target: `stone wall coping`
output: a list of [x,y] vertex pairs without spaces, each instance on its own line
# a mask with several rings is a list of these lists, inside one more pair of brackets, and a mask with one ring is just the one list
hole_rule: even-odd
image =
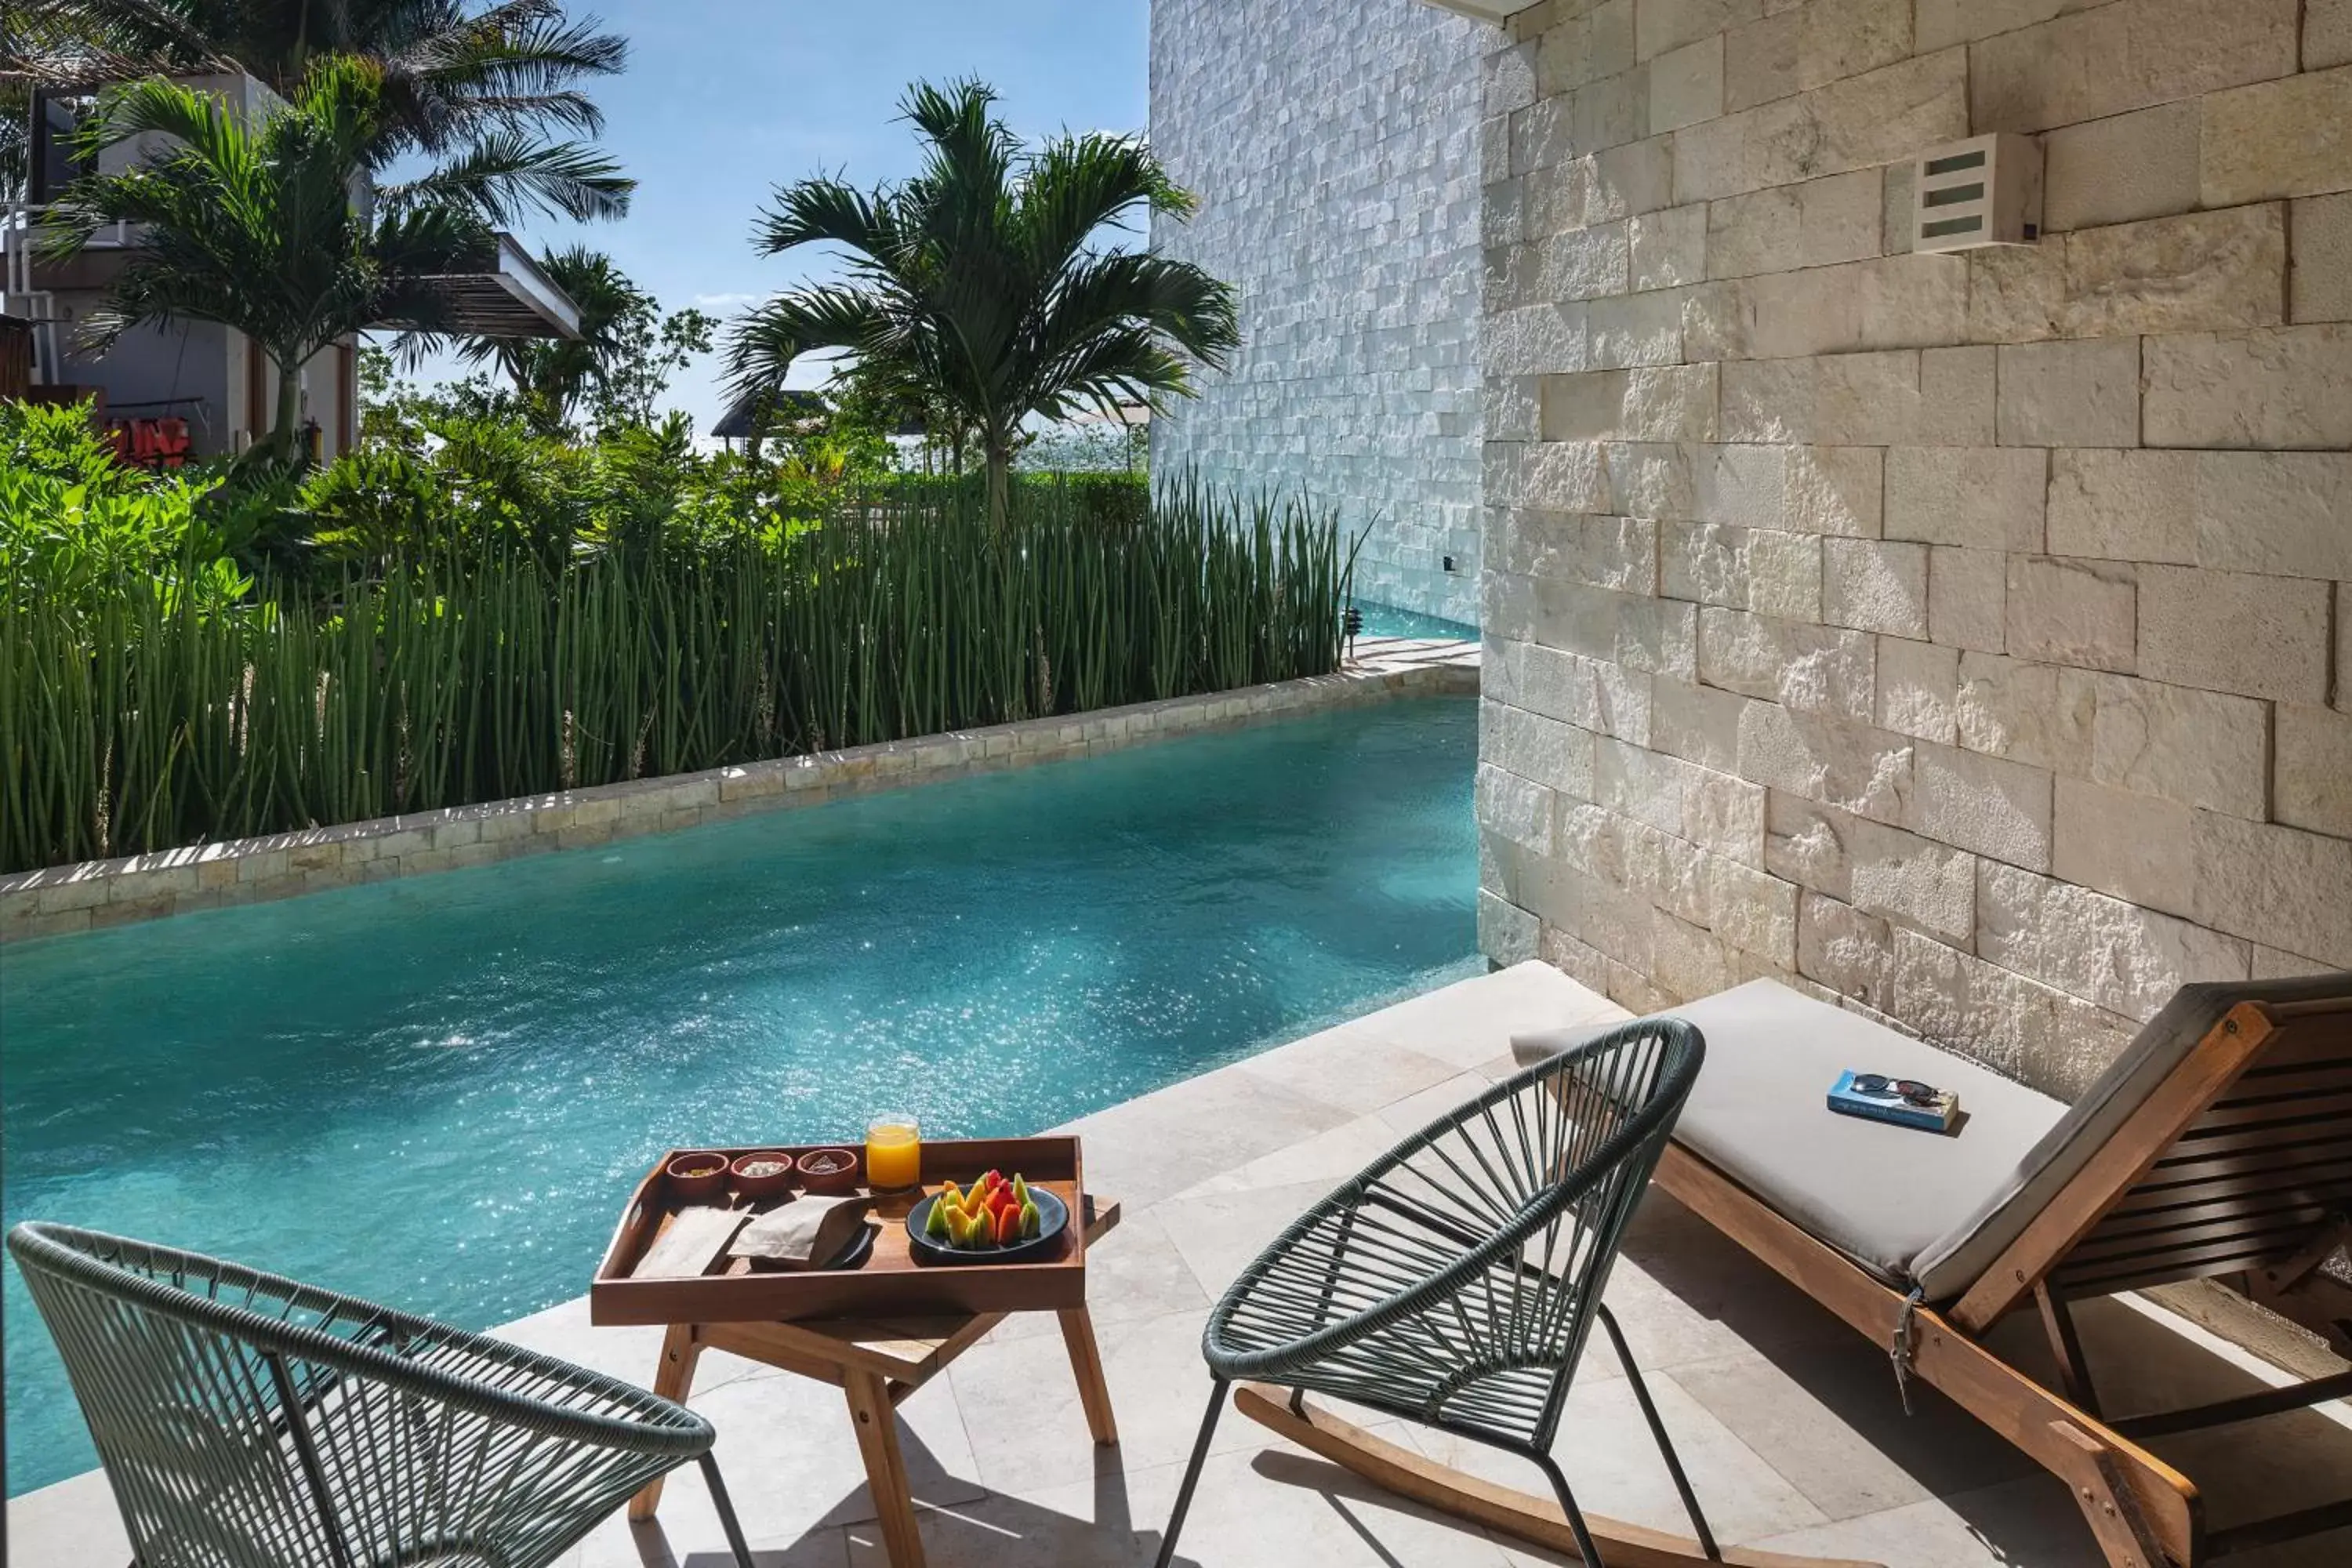
[[1414,695],[1475,692],[1478,679],[1477,645],[1422,639],[1359,639],[1354,658],[1332,674],[583,788],[37,869],[0,877],[0,942],[47,936],[604,843],[947,777],[1030,765],[1304,712]]

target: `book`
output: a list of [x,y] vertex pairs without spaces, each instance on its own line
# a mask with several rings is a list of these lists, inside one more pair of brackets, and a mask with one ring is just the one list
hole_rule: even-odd
[[1843,1073],[1827,1096],[1828,1108],[1833,1112],[1934,1132],[1949,1133],[1960,1111],[1957,1094],[1900,1079],[1848,1069]]

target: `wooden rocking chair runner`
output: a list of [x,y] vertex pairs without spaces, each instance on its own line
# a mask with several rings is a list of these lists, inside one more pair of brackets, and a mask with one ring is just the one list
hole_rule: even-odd
[[[1709,1062],[1655,1171],[1660,1186],[1891,1353],[1896,1374],[1934,1385],[2069,1484],[2113,1568],[2189,1567],[2232,1552],[2352,1526],[2352,1497],[2220,1531],[2206,1528],[2198,1487],[2139,1441],[2238,1423],[2352,1394],[2351,1373],[2188,1409],[2109,1420],[2084,1362],[2071,1311],[2074,1301],[2189,1279],[2219,1279],[2352,1354],[2352,1288],[2328,1270],[2352,1227],[2352,973],[2290,981],[2186,986],[2071,1110],[1945,1051],[1763,980],[1675,1010],[1706,1034]],[[1842,1068],[1918,1078],[1958,1091],[1968,1121],[1948,1138],[1830,1115],[1822,1099]],[[2054,1390],[1986,1348],[1981,1336],[2009,1313],[2037,1313],[2061,1372]],[[1516,1039],[1520,1059],[1540,1062],[1590,1037],[1588,1028]]]
[[[1506,1080],[1402,1142],[1294,1223],[1237,1279],[1211,1313],[1202,1345],[1215,1384],[1159,1556],[1167,1568],[1231,1384],[1256,1379],[1289,1393],[1244,1384],[1235,1405],[1275,1430],[1412,1496],[1617,1568],[1712,1561],[1773,1565],[1800,1560],[1719,1551],[1624,1339],[1601,1300],[1623,1227],[1643,1192],[1705,1054],[1699,1032],[1674,1019],[1625,1025]],[[1697,1537],[1690,1542],[1582,1514],[1550,1450],[1569,1386],[1596,1319],[1612,1340]],[[1311,1391],[1436,1427],[1528,1458],[1549,1479],[1557,1504],[1456,1477],[1304,1403]]]

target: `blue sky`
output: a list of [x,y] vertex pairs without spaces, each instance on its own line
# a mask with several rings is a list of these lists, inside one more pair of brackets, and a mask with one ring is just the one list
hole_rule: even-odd
[[[1149,0],[610,0],[572,5],[574,16],[593,11],[633,45],[628,72],[592,88],[607,118],[604,145],[640,183],[631,216],[616,224],[539,226],[532,242],[594,244],[671,309],[694,302],[722,317],[823,266],[817,257],[760,258],[750,247],[751,225],[774,186],[817,173],[843,173],[860,185],[903,176],[915,165],[915,143],[894,107],[910,80],[977,75],[1001,90],[1001,110],[1017,132],[1030,138],[1064,129],[1141,131],[1147,122]],[[716,365],[692,368],[671,386],[671,399],[706,431],[721,406]]]

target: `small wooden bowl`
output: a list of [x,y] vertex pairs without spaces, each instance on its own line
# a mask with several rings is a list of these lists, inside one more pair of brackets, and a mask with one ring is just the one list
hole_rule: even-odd
[[[730,1178],[736,1192],[740,1197],[754,1198],[772,1196],[789,1190],[795,1178],[795,1164],[791,1155],[776,1151],[758,1151],[737,1158],[730,1168]],[[750,1174],[745,1168],[754,1164],[772,1164],[778,1168],[761,1174]]]
[[847,1148],[818,1148],[800,1156],[795,1163],[803,1189],[812,1194],[833,1195],[848,1193],[859,1184],[861,1163],[856,1153]]
[[669,1190],[677,1198],[698,1201],[721,1197],[729,1183],[729,1162],[723,1154],[709,1152],[694,1152],[678,1155],[670,1162],[665,1171]]

